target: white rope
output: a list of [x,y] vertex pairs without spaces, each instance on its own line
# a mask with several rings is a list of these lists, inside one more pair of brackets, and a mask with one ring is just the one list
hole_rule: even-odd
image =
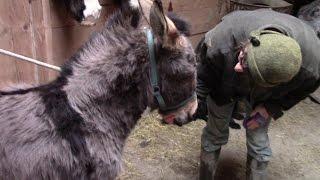
[[9,56],[14,57],[18,59],[26,61],[34,64],[48,68],[53,70],[58,71],[59,71],[60,73],[61,69],[60,67],[45,63],[38,60],[33,59],[28,57],[17,54],[6,50],[0,49],[0,54],[3,54]]

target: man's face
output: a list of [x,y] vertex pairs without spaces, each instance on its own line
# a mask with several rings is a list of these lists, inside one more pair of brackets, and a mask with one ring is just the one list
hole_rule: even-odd
[[235,71],[239,73],[241,73],[247,70],[248,69],[248,65],[246,59],[246,54],[247,54],[245,49],[244,49],[240,51],[238,57],[238,62],[234,68]]
[[234,70],[236,71],[237,75],[238,84],[241,88],[242,89],[248,89],[248,90],[252,88],[254,84],[253,79],[251,78],[248,66],[246,59],[246,50],[244,49],[240,51],[238,57],[238,63],[235,65]]

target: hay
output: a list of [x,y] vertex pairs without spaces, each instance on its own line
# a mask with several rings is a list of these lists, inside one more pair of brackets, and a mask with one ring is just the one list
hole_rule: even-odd
[[[179,171],[184,170],[188,173],[194,173],[197,171],[198,163],[198,158],[200,150],[200,137],[204,123],[203,121],[192,122],[186,126],[180,127],[173,125],[167,125],[162,123],[158,114],[154,113],[141,119],[138,123],[135,129],[131,134],[127,142],[124,154],[124,169],[125,173],[119,179],[138,179],[142,177],[141,171],[145,173],[143,169],[139,169],[139,163],[143,162],[143,166],[157,166],[160,164],[167,164],[166,167],[159,167],[159,171],[165,172],[171,169]],[[135,166],[131,165],[135,163]]]

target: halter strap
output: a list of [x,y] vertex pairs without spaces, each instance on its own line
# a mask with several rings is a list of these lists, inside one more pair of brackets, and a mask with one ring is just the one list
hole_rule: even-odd
[[159,84],[159,80],[157,68],[157,64],[155,55],[154,42],[154,38],[153,34],[151,30],[147,28],[145,28],[145,31],[147,38],[148,49],[150,62],[151,66],[151,76],[150,78],[151,84],[153,91],[152,90],[153,95],[156,99],[158,103],[159,107],[159,109],[163,112],[168,112],[173,111],[185,105],[190,101],[195,98],[196,98],[196,93],[194,92],[190,97],[178,104],[173,106],[168,107],[165,102],[163,97],[161,94]]
[[166,107],[165,101],[164,100],[160,92],[159,82],[158,77],[157,64],[155,56],[154,41],[154,39],[152,31],[149,29],[145,29],[146,34],[147,36],[147,40],[148,46],[149,56],[151,67],[151,78],[150,78],[153,91],[153,96],[156,98],[159,105],[160,109],[165,109]]

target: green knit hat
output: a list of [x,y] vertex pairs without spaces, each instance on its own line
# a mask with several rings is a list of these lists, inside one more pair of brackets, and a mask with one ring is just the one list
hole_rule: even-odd
[[247,59],[249,70],[252,77],[256,83],[264,87],[271,87],[283,83],[290,81],[299,71],[301,66],[302,60],[301,50],[299,44],[293,39],[283,34],[274,31],[266,30],[260,31],[254,31],[250,33],[251,37],[251,43],[248,48]]

